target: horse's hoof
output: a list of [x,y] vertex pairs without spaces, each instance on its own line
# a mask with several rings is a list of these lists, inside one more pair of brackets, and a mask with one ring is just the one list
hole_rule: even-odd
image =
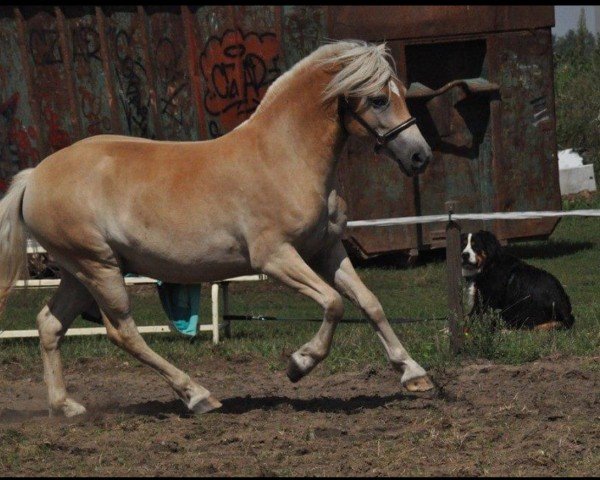
[[406,382],[404,385],[407,390],[411,392],[422,392],[430,390],[434,388],[434,386],[430,379],[426,376],[422,376],[420,377],[414,378]]
[[79,415],[85,414],[87,412],[86,408],[82,405],[71,399],[66,399],[61,409],[62,412],[65,417],[73,417]]
[[304,377],[306,373],[303,369],[301,369],[295,360],[293,356],[289,360],[289,361],[286,373],[287,376],[292,383],[296,383]]
[[215,398],[211,394],[209,396],[203,399],[199,400],[195,402],[195,404],[192,400],[188,406],[188,408],[197,414],[202,414],[222,407],[222,404]]

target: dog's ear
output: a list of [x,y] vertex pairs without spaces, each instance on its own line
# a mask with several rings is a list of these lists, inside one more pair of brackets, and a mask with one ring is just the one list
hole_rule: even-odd
[[500,243],[493,233],[488,231],[480,230],[479,234],[485,249],[487,255],[488,261],[492,259],[501,255],[502,251],[502,247]]

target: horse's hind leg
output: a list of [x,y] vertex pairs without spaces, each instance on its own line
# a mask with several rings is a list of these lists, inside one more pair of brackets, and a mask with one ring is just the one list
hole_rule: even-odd
[[93,298],[81,284],[66,271],[62,275],[61,282],[55,294],[48,303],[40,312],[37,317],[37,324],[40,340],[40,346],[44,369],[44,377],[48,390],[48,394],[50,413],[61,412],[68,417],[86,412],[83,406],[67,396],[62,370],[62,362],[60,357],[59,346],[64,335],[76,317],[87,308],[91,306],[94,302]]
[[150,349],[138,331],[130,312],[130,304],[124,281],[120,270],[116,267],[94,262],[85,263],[78,277],[86,286],[97,302],[101,310],[103,320],[109,339],[114,343],[142,362],[151,367],[167,380],[169,384],[189,409],[199,413],[203,413],[220,407],[221,403],[212,397],[209,391],[191,380],[189,376],[172,365],[159,355]]
[[289,245],[283,245],[278,252],[270,257],[261,270],[267,274],[319,303],[324,308],[324,317],[320,329],[314,337],[291,355],[288,366],[287,375],[292,382],[296,382],[311,371],[314,367],[328,355],[331,345],[336,326],[342,317],[344,308],[342,299],[339,293],[319,277],[304,261],[295,249]]

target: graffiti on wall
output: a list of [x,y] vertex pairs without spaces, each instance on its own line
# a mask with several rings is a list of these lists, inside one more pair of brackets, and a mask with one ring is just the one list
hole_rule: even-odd
[[44,92],[40,94],[40,101],[42,108],[42,112],[48,131],[48,135],[49,145],[52,152],[57,151],[70,145],[72,141],[69,134],[61,125],[62,117],[54,110],[52,103],[53,98],[51,93]]
[[32,146],[31,139],[37,138],[37,132],[33,127],[25,128],[17,115],[20,100],[20,96],[19,92],[15,92],[5,101],[0,100],[0,191],[4,192],[7,189],[9,180],[20,170],[37,164],[39,160],[39,152]]
[[323,8],[311,6],[285,6],[286,15],[284,17],[284,41],[286,46],[287,64],[288,68],[309,54],[321,45],[325,30],[326,13]]
[[129,33],[124,30],[117,30],[115,37],[115,57],[117,61],[116,75],[120,102],[124,110],[128,133],[135,136],[149,138],[149,126],[150,96],[148,90],[145,86],[147,82],[147,74],[144,66],[139,58],[134,53],[134,43]]
[[184,109],[189,107],[189,99],[187,93],[187,89],[189,85],[185,75],[185,71],[180,64],[180,59],[182,55],[181,47],[177,46],[170,38],[163,37],[158,40],[156,47],[156,53],[157,75],[160,83],[159,96],[159,111],[162,117],[167,119],[165,123],[165,134],[167,138],[177,138],[180,130],[184,125],[185,120]]
[[111,123],[105,107],[107,99],[97,92],[103,88],[102,78],[98,74],[103,71],[101,52],[100,37],[98,31],[92,25],[81,24],[71,27],[73,62],[75,70],[80,111],[84,121],[85,135],[94,135],[111,132]]
[[[29,49],[34,65],[34,87],[38,87],[33,93],[38,99],[43,117],[48,129],[48,143],[51,151],[53,152],[72,144],[70,136],[65,128],[65,121],[70,116],[63,114],[69,110],[64,87],[64,60],[61,54],[58,31],[54,28],[45,28],[30,26],[29,33]],[[59,84],[63,88],[58,88]]]
[[209,134],[214,138],[226,133],[220,129],[232,129],[244,120],[255,111],[270,84],[282,73],[280,62],[279,45],[275,33],[258,34],[253,32],[245,34],[238,30],[228,30],[220,37],[210,37],[200,57],[200,65],[205,87],[204,99],[204,107],[211,116],[218,118],[219,124],[214,120],[209,120]]
[[101,100],[88,90],[79,85],[78,90],[80,101],[81,112],[87,123],[87,135],[96,135],[111,131],[111,126],[110,119],[105,115],[103,115]]
[[63,63],[63,60],[60,48],[58,31],[56,29],[36,28],[32,28],[29,33],[29,47],[31,56],[35,65],[40,66],[45,66]]
[[102,61],[100,51],[100,40],[98,32],[93,27],[86,25],[81,25],[71,29],[72,45],[73,56],[74,60],[80,58],[86,61],[94,59],[100,62]]

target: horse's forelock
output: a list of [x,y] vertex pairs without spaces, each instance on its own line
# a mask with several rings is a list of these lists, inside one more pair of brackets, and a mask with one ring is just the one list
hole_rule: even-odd
[[318,61],[325,67],[341,66],[341,68],[329,83],[323,93],[323,99],[327,100],[342,95],[348,97],[361,97],[372,96],[381,90],[392,77],[396,78],[394,60],[385,42],[377,45],[361,41],[341,41],[330,44],[332,48],[327,51],[325,56]]

